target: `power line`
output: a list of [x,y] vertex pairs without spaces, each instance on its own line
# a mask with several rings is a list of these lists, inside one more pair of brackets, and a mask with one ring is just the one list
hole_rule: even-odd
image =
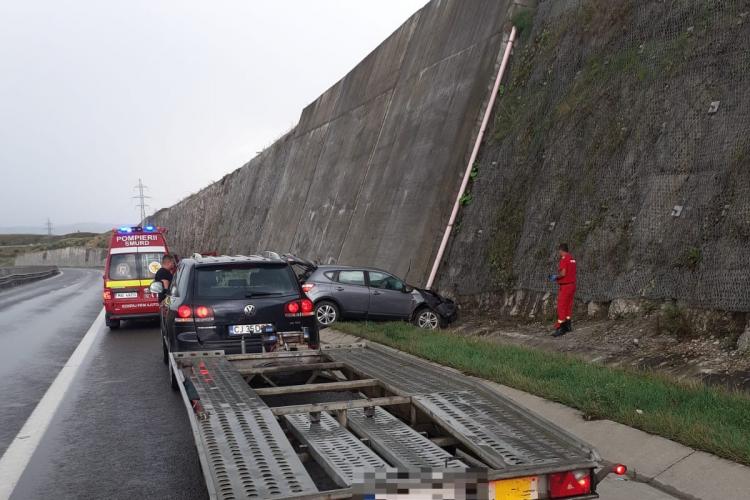
[[47,235],[50,236],[52,236],[53,226],[51,221],[48,216],[46,223],[45,222],[45,227],[47,231]]
[[151,197],[144,194],[144,190],[149,188],[143,184],[140,178],[138,180],[138,184],[134,187],[139,193],[135,196],[132,197],[138,201],[136,207],[140,209],[140,219],[139,223],[143,223],[146,219],[146,209],[151,207],[145,203],[145,200],[151,198]]

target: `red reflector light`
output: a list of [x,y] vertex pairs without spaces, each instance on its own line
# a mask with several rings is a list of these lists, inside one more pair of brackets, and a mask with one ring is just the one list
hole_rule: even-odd
[[577,471],[573,471],[553,474],[549,475],[549,488],[550,498],[565,498],[578,495],[589,494],[591,491],[591,479],[589,470],[581,470]]
[[303,314],[312,313],[314,309],[314,306],[311,300],[307,299],[303,299],[301,302],[301,309]]
[[613,471],[618,475],[625,475],[627,471],[627,467],[622,464],[618,464],[614,466]]
[[112,291],[109,289],[105,289],[103,292],[103,300],[112,300]]
[[302,284],[302,290],[306,293],[307,293],[315,287],[315,285],[311,283],[306,283]]
[[[206,306],[197,306],[195,309],[195,316],[200,319],[213,318],[213,312],[211,308]],[[178,310],[178,315],[179,313],[179,308]]]
[[190,306],[186,305],[180,305],[177,311],[177,316],[184,319],[189,318],[192,316],[192,310]]

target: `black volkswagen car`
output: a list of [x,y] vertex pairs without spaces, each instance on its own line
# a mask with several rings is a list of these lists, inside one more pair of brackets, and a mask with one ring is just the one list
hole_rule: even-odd
[[[313,304],[303,291],[289,263],[284,260],[258,256],[221,256],[183,259],[177,268],[170,289],[161,305],[161,328],[165,364],[170,352],[198,350],[223,350],[227,354],[272,351],[284,346],[296,347],[305,343],[311,348],[317,348],[319,343],[318,329]],[[156,281],[150,289],[157,293],[163,286]]]

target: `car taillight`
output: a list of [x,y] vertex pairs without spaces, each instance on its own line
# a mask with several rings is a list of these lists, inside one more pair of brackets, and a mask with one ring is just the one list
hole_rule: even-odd
[[[212,308],[205,306],[196,306],[194,310],[196,318],[202,320],[213,320],[214,316]],[[179,309],[178,312],[179,314]]]
[[306,294],[316,286],[312,283],[306,283],[302,284],[302,289]]
[[548,476],[550,498],[555,499],[560,499],[574,496],[587,494],[591,493],[591,482],[590,471],[586,470],[579,470],[552,474]]
[[290,302],[285,305],[285,313],[288,314],[295,315],[299,313],[300,309],[300,305],[298,301],[292,301],[294,302]]
[[177,316],[182,319],[187,319],[191,318],[192,314],[192,309],[190,306],[186,305],[181,305],[177,310]]
[[296,300],[285,304],[285,315],[289,317],[299,317],[314,316],[314,305],[310,299],[304,298],[306,299]]
[[108,301],[108,300],[112,300],[112,291],[109,289],[104,289],[103,294],[103,300]]

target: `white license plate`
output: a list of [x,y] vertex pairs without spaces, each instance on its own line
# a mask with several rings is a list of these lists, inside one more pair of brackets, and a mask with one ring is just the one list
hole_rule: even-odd
[[117,292],[119,293],[115,293],[115,298],[118,299],[135,298],[139,297],[137,292]]
[[232,335],[261,334],[264,330],[266,326],[272,326],[269,324],[252,324],[248,325],[229,325],[229,334]]

